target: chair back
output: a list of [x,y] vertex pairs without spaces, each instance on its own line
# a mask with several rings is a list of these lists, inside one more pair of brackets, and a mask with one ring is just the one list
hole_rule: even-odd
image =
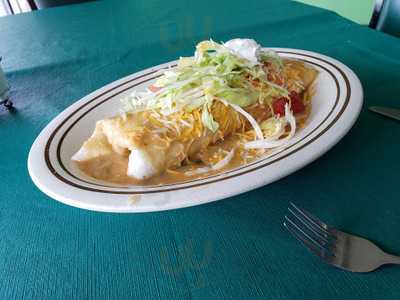
[[396,36],[400,37],[400,0],[380,0],[376,2],[373,15],[370,23],[370,27],[374,28],[377,30]]

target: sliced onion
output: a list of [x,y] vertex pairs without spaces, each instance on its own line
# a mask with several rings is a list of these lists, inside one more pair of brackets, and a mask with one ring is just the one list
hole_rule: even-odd
[[244,116],[250,123],[254,129],[256,134],[256,139],[263,139],[264,137],[261,129],[257,121],[247,112],[239,106],[228,102],[229,101],[223,100],[225,99],[217,98],[226,105],[230,105],[233,108],[238,112]]
[[226,156],[217,163],[211,167],[213,171],[214,170],[218,170],[224,168],[232,159],[234,155],[235,149],[232,149]]
[[210,167],[206,167],[198,168],[192,171],[188,171],[184,174],[190,176],[199,174],[206,173],[210,171],[215,171],[223,168],[228,165],[234,156],[235,150],[236,149],[232,149],[226,156],[214,165],[213,165]]
[[210,167],[203,167],[201,168],[197,168],[191,171],[188,171],[184,173],[186,176],[190,176],[206,173],[212,170]]
[[245,145],[245,149],[264,149],[280,147],[284,145],[294,136],[296,129],[296,120],[290,109],[289,104],[285,104],[285,117],[287,121],[290,125],[290,131],[289,135],[282,139],[277,140],[273,139],[263,139],[250,142],[246,143]]

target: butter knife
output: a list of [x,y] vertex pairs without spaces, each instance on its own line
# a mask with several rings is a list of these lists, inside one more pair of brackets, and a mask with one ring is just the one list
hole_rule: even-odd
[[400,109],[391,108],[387,107],[376,106],[372,106],[368,109],[374,112],[400,121]]

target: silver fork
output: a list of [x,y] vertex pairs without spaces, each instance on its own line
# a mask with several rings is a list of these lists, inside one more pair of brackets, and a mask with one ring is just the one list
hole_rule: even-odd
[[285,217],[284,225],[291,234],[325,262],[342,269],[354,272],[369,272],[374,270],[385,264],[400,264],[400,257],[389,254],[384,252],[369,240],[340,231],[327,225],[311,214],[290,202],[288,213]]

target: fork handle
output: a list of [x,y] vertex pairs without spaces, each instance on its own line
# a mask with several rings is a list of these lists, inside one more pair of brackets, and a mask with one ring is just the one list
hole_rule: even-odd
[[384,264],[399,264],[400,266],[400,257],[398,256],[393,255],[385,253],[384,262]]

